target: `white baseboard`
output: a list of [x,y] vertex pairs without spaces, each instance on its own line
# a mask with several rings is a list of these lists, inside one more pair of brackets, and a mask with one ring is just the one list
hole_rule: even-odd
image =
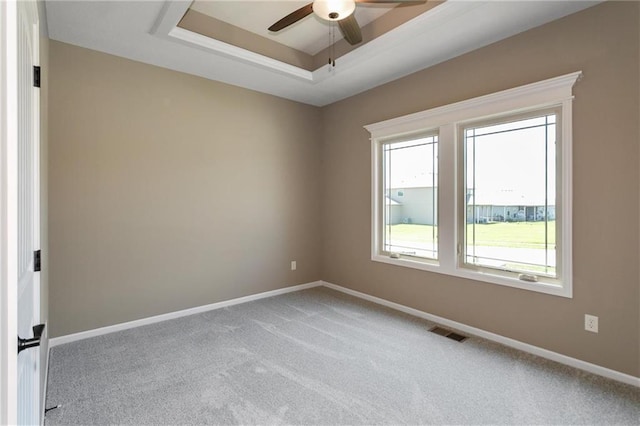
[[292,292],[298,291],[323,285],[321,281],[314,282],[288,287],[247,296],[182,310],[113,325],[62,336],[53,338],[49,340],[49,348],[67,343],[124,330],[168,320],[200,313],[239,304]]
[[104,327],[49,339],[49,349],[62,344],[128,329],[208,311],[301,290],[322,286],[400,311],[418,317],[434,322],[459,331],[482,338],[563,364],[640,388],[640,378],[623,373],[558,353],[493,333],[474,327],[373,296],[323,281],[317,281],[310,283],[288,287],[197,307]]
[[428,313],[393,302],[323,281],[321,282],[323,286],[378,304],[421,318],[431,321],[462,332],[492,341],[547,359],[598,375],[638,387],[640,387],[640,378],[610,369],[545,349],[464,324]]

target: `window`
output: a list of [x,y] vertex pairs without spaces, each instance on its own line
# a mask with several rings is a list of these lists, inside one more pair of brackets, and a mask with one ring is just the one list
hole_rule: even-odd
[[437,135],[415,137],[405,141],[390,141],[382,145],[383,154],[384,186],[385,207],[383,214],[384,231],[383,236],[383,251],[387,254],[413,256],[426,259],[437,259]]
[[464,190],[460,192],[464,197],[460,234],[464,237],[462,263],[466,267],[535,282],[541,277],[557,279],[556,238],[556,222],[555,217],[557,188],[556,169],[557,123],[558,111],[537,111],[523,116],[509,117],[460,126],[464,165],[459,169],[463,171]]
[[544,81],[366,126],[372,137],[372,260],[567,297],[572,297],[571,262],[571,127],[572,88],[582,72],[577,72]]

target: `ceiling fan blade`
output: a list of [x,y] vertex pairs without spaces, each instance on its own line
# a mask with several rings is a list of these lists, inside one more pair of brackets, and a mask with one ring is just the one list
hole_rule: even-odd
[[362,40],[362,36],[360,27],[353,13],[347,17],[338,21],[339,26],[342,33],[345,39],[349,44],[354,45],[360,43]]
[[268,28],[269,31],[276,32],[281,30],[304,18],[313,12],[313,2],[302,7],[286,16],[278,21]]

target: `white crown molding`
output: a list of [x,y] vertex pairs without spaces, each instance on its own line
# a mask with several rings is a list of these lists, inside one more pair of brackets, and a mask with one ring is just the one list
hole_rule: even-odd
[[150,34],[160,36],[166,36],[172,29],[176,27],[188,9],[192,2],[192,0],[174,0],[172,1],[166,1],[163,6],[157,18],[150,31]]
[[233,58],[239,60],[285,74],[293,77],[302,79],[310,82],[314,80],[312,72],[303,69],[263,55],[187,30],[179,27],[176,27],[169,31],[168,36],[189,44],[198,46],[209,50],[218,54],[225,55]]

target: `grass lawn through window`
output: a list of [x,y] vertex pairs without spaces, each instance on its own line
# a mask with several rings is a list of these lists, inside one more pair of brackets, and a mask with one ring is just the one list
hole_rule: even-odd
[[[467,234],[470,242],[472,242],[475,234],[475,246],[500,247],[545,249],[545,234],[549,237],[547,242],[551,248],[555,246],[555,221],[550,221],[546,223],[547,229],[545,233],[545,221],[538,222],[499,222],[483,224],[467,224]],[[398,241],[420,243],[432,243],[434,232],[432,225],[407,224],[389,225],[391,240]],[[437,228],[435,233],[437,237]]]

